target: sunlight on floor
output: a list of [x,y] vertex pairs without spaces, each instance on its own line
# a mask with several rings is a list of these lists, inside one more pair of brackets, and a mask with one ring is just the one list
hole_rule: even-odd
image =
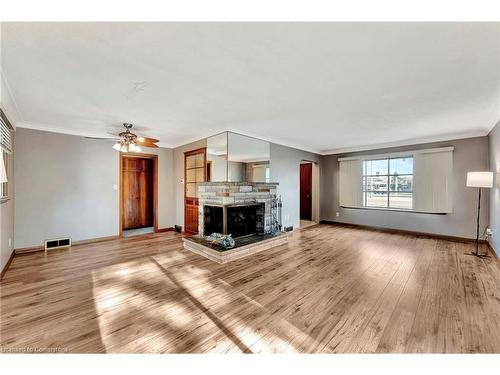
[[285,321],[272,316],[259,302],[243,294],[234,292],[234,288],[224,280],[211,278],[211,273],[203,268],[192,266],[178,267],[179,256],[155,256],[144,260],[110,266],[92,273],[93,289],[93,297],[103,344],[107,352],[181,352],[186,350],[224,352],[297,352],[300,348],[291,343],[299,337],[303,340],[311,339],[304,332]]

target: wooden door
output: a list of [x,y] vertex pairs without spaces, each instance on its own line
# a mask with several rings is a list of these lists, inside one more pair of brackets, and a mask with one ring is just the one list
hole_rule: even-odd
[[154,216],[154,161],[148,158],[124,157],[122,159],[122,229],[129,229],[153,226]]
[[198,229],[199,216],[198,185],[201,182],[205,182],[207,178],[206,155],[206,148],[196,149],[185,153],[185,198],[184,221],[184,232],[191,234],[198,234]]
[[312,166],[311,162],[306,164],[300,164],[300,220],[312,220]]

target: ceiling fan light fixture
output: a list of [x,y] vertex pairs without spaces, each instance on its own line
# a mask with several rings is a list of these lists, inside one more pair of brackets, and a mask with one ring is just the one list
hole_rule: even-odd
[[126,130],[117,134],[119,140],[112,146],[115,150],[126,153],[127,152],[134,152],[139,153],[144,150],[139,146],[157,148],[159,147],[155,144],[160,141],[153,138],[139,137],[135,134],[130,131],[133,125],[129,123],[124,123],[123,125]]

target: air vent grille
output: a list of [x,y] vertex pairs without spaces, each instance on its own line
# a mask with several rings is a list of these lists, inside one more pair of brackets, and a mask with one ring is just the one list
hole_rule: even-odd
[[71,238],[67,237],[69,238],[65,238],[46,240],[45,243],[45,251],[53,249],[70,247],[71,245]]

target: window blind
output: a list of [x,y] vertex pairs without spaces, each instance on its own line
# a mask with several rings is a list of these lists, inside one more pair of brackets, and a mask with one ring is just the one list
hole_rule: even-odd
[[0,146],[3,150],[9,152],[10,154],[13,150],[12,139],[12,131],[10,127],[7,123],[7,121],[8,121],[3,113],[4,112],[0,110]]
[[340,205],[347,207],[361,207],[363,199],[362,198],[362,160],[358,159],[340,161],[340,182],[339,186],[340,200]]
[[414,209],[417,211],[439,213],[451,213],[453,209],[452,192],[452,181],[453,155],[452,151],[440,151],[434,152],[416,154],[414,160]]
[[339,199],[341,207],[365,208],[369,207],[363,200],[363,161],[382,159],[391,159],[405,157],[413,157],[413,201],[412,208],[406,211],[434,213],[451,213],[453,209],[453,193],[452,189],[453,167],[453,147],[444,147],[442,148],[428,149],[393,153],[341,158],[339,160]]

